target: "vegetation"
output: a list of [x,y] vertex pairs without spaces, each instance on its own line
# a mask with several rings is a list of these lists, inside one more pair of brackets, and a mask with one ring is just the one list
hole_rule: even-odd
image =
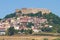
[[28,30],[29,35],[30,34],[34,33],[33,32],[32,28],[31,30]]
[[[31,13],[27,14],[22,14],[22,16],[27,16],[36,17],[40,18],[41,17],[46,18],[48,21],[48,25],[52,25],[53,26],[52,30],[51,28],[42,28],[42,31],[45,32],[51,32],[51,31],[55,32],[60,33],[59,29],[60,31],[60,17],[59,17],[51,12],[52,13],[46,14],[47,13],[43,14],[42,13],[41,11],[35,14]],[[17,17],[16,14],[16,13],[12,13],[12,14],[7,15],[3,18],[8,18]],[[32,28],[30,27],[34,25],[34,24],[30,22],[26,25],[28,28]],[[17,13],[21,13],[23,13],[21,11]],[[21,31],[23,31],[22,29]]]
[[29,28],[32,28],[30,27],[35,25],[31,22],[28,22],[26,26]]
[[35,16],[39,17],[37,18],[42,17],[42,12],[41,11],[35,14]]
[[42,17],[42,12],[41,11],[35,14],[31,13],[27,14],[23,14],[22,16],[26,16],[37,17]]
[[24,29],[21,29],[20,32],[23,33],[24,31]]
[[10,27],[8,30],[7,34],[11,36],[12,35],[14,35],[15,31],[14,27]]
[[2,20],[1,17],[0,20]]
[[48,24],[53,26],[53,27],[52,31],[55,32],[60,33],[59,31],[60,29],[60,17],[59,17],[51,12],[52,13],[47,14],[43,14],[43,18],[46,18],[48,20]]
[[46,38],[44,38],[44,40],[49,40]]
[[33,30],[32,29],[24,30],[22,28],[21,33],[30,34],[34,33],[33,32]]
[[34,40],[36,39],[31,39]]
[[57,30],[58,33],[60,33],[60,27],[58,27]]
[[40,29],[44,32],[52,32],[52,28],[46,27],[44,27]]
[[7,15],[3,18],[11,18],[16,17],[16,13],[12,13]]
[[60,26],[60,17],[59,17],[56,15],[52,13],[48,13],[50,14],[43,14],[43,17],[47,19],[51,24],[52,21],[52,23],[57,25],[58,23]]

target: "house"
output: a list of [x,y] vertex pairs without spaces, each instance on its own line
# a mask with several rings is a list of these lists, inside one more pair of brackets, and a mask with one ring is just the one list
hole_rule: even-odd
[[43,18],[40,18],[39,21],[41,23],[47,23],[47,19]]
[[7,22],[0,22],[0,28],[5,28],[6,31],[10,26],[11,25]]
[[33,23],[42,23],[47,22],[47,19],[41,18],[34,17],[33,19]]
[[0,28],[0,35],[5,35],[6,33],[6,32],[5,28]]
[[20,30],[22,29],[27,30],[27,27],[23,25],[19,27],[19,31]]
[[26,17],[22,17],[24,18],[20,18],[20,22],[28,22],[28,18]]
[[33,29],[34,32],[38,33],[40,31],[37,29]]
[[10,23],[11,22],[11,18],[9,18],[5,20],[7,21],[5,22],[9,22]]
[[37,33],[40,31],[40,29],[39,31],[36,27],[32,26],[32,30]]

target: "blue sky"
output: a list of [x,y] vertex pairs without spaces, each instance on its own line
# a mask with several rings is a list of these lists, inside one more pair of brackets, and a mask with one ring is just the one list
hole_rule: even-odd
[[2,18],[6,15],[14,12],[15,10],[15,9],[28,8],[46,8],[50,10],[57,15],[60,16],[59,14],[60,12],[60,0],[0,0],[0,18]]

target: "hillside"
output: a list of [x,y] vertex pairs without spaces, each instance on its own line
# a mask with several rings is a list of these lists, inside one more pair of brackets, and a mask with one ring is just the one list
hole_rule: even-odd
[[16,13],[12,13],[7,15],[3,18],[9,18],[16,17]]
[[[47,14],[43,14],[43,16],[41,11],[35,14],[31,13],[27,14],[22,14],[22,16],[28,16],[35,17],[39,16],[37,17],[42,17],[46,18],[49,22],[53,22],[55,24],[59,24],[60,26],[60,17],[59,17],[51,12],[52,13]],[[12,18],[18,16],[16,14],[18,13],[12,13],[7,15],[3,18]],[[19,12],[19,14],[20,14],[20,13]]]
[[[22,25],[21,26],[23,25],[23,26],[26,26],[27,28],[31,28],[32,26],[36,26],[37,27],[37,29],[40,29],[41,31],[43,31],[43,32],[53,32],[53,33],[56,33],[57,32],[57,33],[60,33],[59,29],[60,30],[60,17],[51,12],[48,13],[44,13],[43,15],[42,11],[40,11],[36,13],[28,13],[28,14],[24,14],[24,13],[22,13],[20,10],[19,12],[15,12],[5,16],[4,19],[6,18],[6,19],[13,18],[11,20],[14,19],[15,21],[14,22],[15,22],[16,20],[19,20],[17,19],[18,18],[22,16],[22,19],[20,21],[22,21]],[[27,22],[27,21],[24,21],[28,19],[28,17],[31,17],[32,19],[34,19],[36,22],[38,22],[38,23],[35,23],[35,22]],[[14,19],[13,17],[15,17],[16,19]],[[47,27],[44,26],[47,25]],[[41,21],[39,20],[42,19]],[[34,18],[36,18],[35,20]],[[27,25],[27,23],[29,24]],[[18,24],[20,26],[20,24]],[[17,14],[19,14],[17,15]],[[25,17],[27,17],[25,18]],[[29,19],[31,21],[31,20]],[[44,21],[46,21],[44,22]],[[40,22],[42,22],[40,23]],[[38,20],[37,20],[38,19]],[[42,23],[43,22],[43,23]],[[39,24],[39,25],[38,25]],[[43,27],[42,26],[43,26]],[[42,27],[42,28],[41,27]],[[50,28],[49,28],[50,27]],[[52,27],[52,28],[51,28]]]

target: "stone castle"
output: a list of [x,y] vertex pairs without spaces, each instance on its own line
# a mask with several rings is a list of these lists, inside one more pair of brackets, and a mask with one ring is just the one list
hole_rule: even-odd
[[40,11],[43,13],[41,14],[47,13],[45,14],[49,14],[51,11],[47,9],[43,8],[24,8],[20,9],[16,9],[17,14],[20,10],[23,14],[27,14],[32,13],[34,14]]

